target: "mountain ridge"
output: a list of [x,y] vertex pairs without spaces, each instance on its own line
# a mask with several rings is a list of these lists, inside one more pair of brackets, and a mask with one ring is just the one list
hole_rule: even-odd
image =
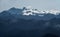
[[[0,16],[4,15],[5,17],[5,15],[8,16],[10,15],[15,17],[18,18],[30,19],[41,20],[49,20],[55,17],[57,18],[60,18],[59,15],[60,17],[60,14],[56,15],[51,13],[47,13],[46,11],[41,12],[43,11],[39,12],[38,11],[37,9],[32,9],[28,8],[28,9],[25,7],[21,8],[23,9],[19,9],[17,8],[13,7],[8,10],[4,11],[0,13]],[[57,10],[56,12],[58,12]]]
[[[54,37],[58,37],[59,36],[60,37],[60,13],[59,15],[49,14],[51,13],[46,14],[42,14],[43,15],[45,16],[37,16],[41,14],[39,14],[35,15],[21,15],[23,14],[23,10],[27,10],[25,8],[21,9],[12,8],[6,11],[1,12],[0,15],[0,37],[26,37],[24,36],[29,37],[50,37],[48,36]],[[34,14],[36,14],[35,12]],[[29,10],[29,12],[30,12],[30,11]]]

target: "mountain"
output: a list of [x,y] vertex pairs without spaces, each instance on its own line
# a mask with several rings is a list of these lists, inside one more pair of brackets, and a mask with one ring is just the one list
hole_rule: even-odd
[[60,17],[60,11],[56,10],[44,11],[40,11],[36,9],[34,9],[23,7],[22,9],[14,8],[14,7],[6,11],[1,12],[0,15],[0,16],[4,16],[3,15],[5,16],[3,17],[8,16],[10,15],[18,18],[29,19],[42,20],[49,20],[55,17],[58,18],[60,18],[59,15]]
[[[0,37],[50,37],[48,36],[53,37],[58,37],[59,36],[60,37],[60,16],[59,11],[52,11],[54,10],[50,11],[40,11],[36,9],[32,9],[24,7],[22,9],[14,8],[14,7],[10,9],[2,12],[0,14]],[[53,13],[54,12],[56,13]]]

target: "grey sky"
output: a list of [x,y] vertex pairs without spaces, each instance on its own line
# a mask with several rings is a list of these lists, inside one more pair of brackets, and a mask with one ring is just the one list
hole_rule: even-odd
[[0,0],[0,11],[6,10],[12,7],[22,8],[24,6],[32,6],[32,8],[34,8],[43,10],[47,9],[45,10],[54,9],[59,9],[60,11],[60,0]]

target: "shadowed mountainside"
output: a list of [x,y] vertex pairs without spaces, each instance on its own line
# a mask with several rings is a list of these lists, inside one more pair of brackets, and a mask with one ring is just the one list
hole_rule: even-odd
[[[47,14],[47,16],[46,17],[49,17],[50,16],[54,18],[48,20],[37,20],[40,19],[41,17],[38,17],[38,16],[35,17],[35,16],[23,16],[23,15],[21,15],[22,14],[22,9],[15,9],[15,8],[11,8],[10,10],[7,11],[3,11],[2,13],[0,13],[0,37],[58,37],[59,36],[60,37],[60,18],[59,17],[60,15],[57,16],[56,17],[53,17],[53,16],[56,16],[51,14]],[[27,18],[31,18],[33,17],[37,19],[27,19]],[[44,19],[45,17],[41,19]],[[48,15],[50,15],[48,16]],[[57,17],[57,18],[56,18]]]

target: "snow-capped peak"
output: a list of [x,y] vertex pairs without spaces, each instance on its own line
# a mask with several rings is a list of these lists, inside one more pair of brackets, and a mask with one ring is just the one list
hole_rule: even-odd
[[53,14],[58,15],[60,12],[60,11],[56,9],[54,9],[50,10],[50,13]]
[[38,15],[36,14],[40,15],[38,16],[50,13],[51,14],[58,15],[60,12],[60,11],[55,9],[49,10],[41,10],[43,11],[36,9],[32,9],[31,6],[25,7],[26,9],[23,10],[23,15]]

